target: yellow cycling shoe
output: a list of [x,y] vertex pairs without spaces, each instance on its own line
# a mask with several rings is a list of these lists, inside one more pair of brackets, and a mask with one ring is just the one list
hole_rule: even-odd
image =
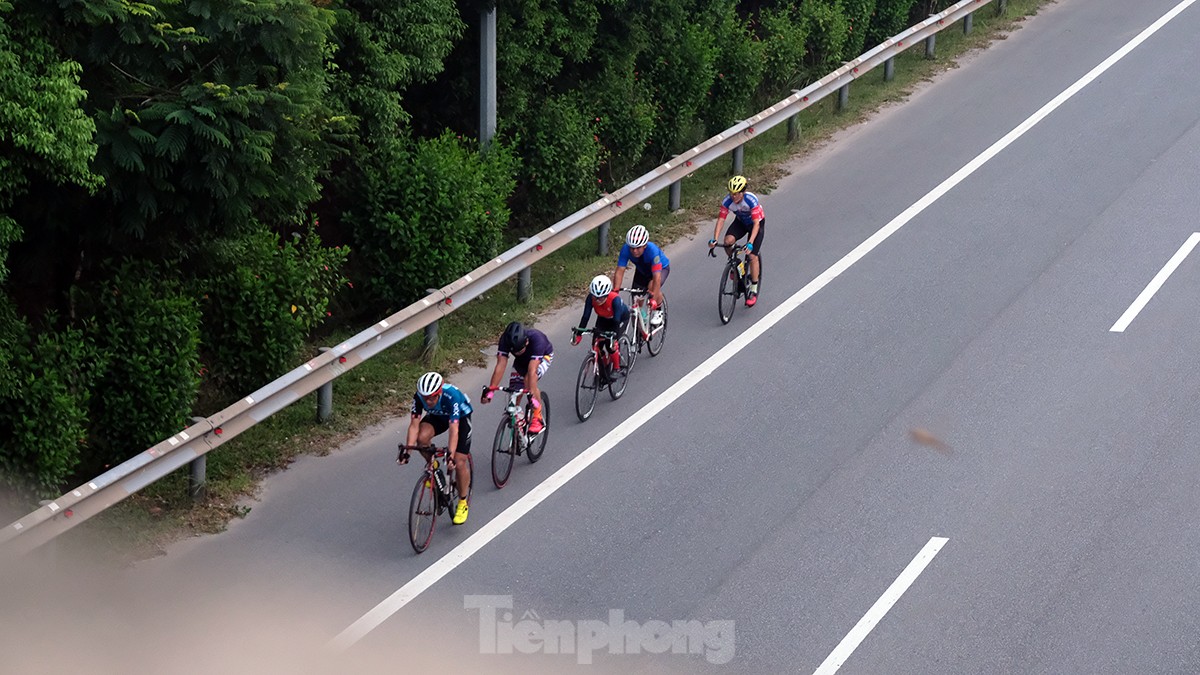
[[457,509],[452,521],[453,524],[458,525],[465,523],[468,516],[468,504],[466,500],[462,500],[460,499],[458,503]]

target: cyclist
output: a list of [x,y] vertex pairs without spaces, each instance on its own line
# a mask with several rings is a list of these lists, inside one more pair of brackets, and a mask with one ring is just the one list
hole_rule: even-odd
[[534,413],[529,430],[530,434],[536,435],[545,429],[541,406],[539,382],[550,366],[553,358],[553,347],[547,336],[539,330],[526,328],[519,322],[514,321],[508,325],[499,340],[495,366],[490,384],[484,387],[481,399],[482,404],[489,403],[504,374],[509,356],[514,356],[514,371],[510,377],[510,388],[527,388]]
[[639,224],[632,227],[627,233],[626,242],[622,247],[613,279],[616,288],[620,289],[624,273],[628,264],[632,261],[635,265],[634,288],[646,289],[650,294],[650,308],[654,311],[650,322],[652,326],[659,326],[663,321],[661,307],[663,303],[662,287],[669,275],[669,260],[660,248],[649,240],[647,228]]
[[[471,421],[472,409],[469,398],[466,394],[453,385],[445,383],[438,372],[427,372],[419,378],[411,409],[411,419],[407,434],[407,445],[429,446],[434,437],[448,431],[449,462],[455,467],[460,499],[452,522],[457,525],[466,522],[468,515],[467,495],[469,495],[471,477],[469,459],[465,458],[459,461],[459,457],[469,455],[471,442]],[[423,451],[427,463],[431,460],[430,453]]]
[[[586,329],[594,309],[597,316],[595,327],[597,331],[613,331],[619,335],[624,332],[630,317],[630,309],[621,298],[619,293],[614,291],[613,282],[605,275],[599,275],[593,278],[589,286],[590,293],[585,300],[583,314],[579,326],[573,329],[572,346],[581,342],[581,332]],[[613,370],[619,370],[621,356],[617,347],[616,339],[608,341],[605,347],[612,356],[610,360]],[[602,371],[603,384],[607,384],[611,374]]]
[[715,225],[713,237],[709,242],[710,249],[716,246],[720,230],[730,212],[736,216],[725,233],[724,246],[728,255],[731,247],[741,237],[746,236],[748,241],[746,248],[750,264],[750,274],[751,284],[746,297],[746,306],[751,307],[756,304],[760,269],[759,262],[765,228],[765,214],[758,197],[754,193],[746,191],[747,179],[739,175],[730,179],[727,186],[730,193],[723,200]]

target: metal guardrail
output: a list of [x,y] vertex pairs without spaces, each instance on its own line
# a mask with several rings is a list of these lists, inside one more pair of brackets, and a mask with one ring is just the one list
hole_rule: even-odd
[[22,553],[29,552],[152,483],[185,466],[383,350],[409,337],[453,310],[503,282],[581,236],[597,228],[652,195],[685,178],[691,172],[735,150],[760,133],[785,122],[808,107],[844,87],[886,61],[890,75],[891,58],[924,40],[928,54],[932,54],[932,36],[961,19],[969,31],[971,14],[993,0],[964,0],[891,38],[809,86],[685,152],[528,239],[457,280],[312,359],[232,405],[148,449],[0,530],[0,551]]

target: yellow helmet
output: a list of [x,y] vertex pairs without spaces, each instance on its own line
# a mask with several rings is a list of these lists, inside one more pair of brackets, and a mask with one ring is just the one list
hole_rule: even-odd
[[747,185],[747,180],[744,176],[738,175],[730,179],[728,183],[728,188],[730,193],[736,193],[743,192]]

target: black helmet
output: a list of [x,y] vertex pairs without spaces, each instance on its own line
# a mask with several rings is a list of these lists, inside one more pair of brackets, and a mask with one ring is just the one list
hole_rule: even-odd
[[511,350],[518,351],[524,348],[528,339],[526,331],[520,322],[514,321],[507,326],[503,335],[503,340]]

